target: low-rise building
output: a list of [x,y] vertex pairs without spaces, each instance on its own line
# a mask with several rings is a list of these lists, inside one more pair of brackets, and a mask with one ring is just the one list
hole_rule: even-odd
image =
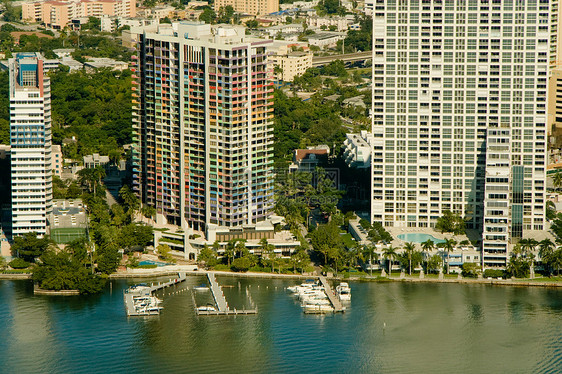
[[370,167],[371,161],[371,150],[374,139],[373,135],[367,131],[361,131],[361,134],[346,134],[346,139],[343,144],[343,156],[346,163],[349,167],[366,168]]
[[298,23],[295,23],[291,24],[282,24],[274,26],[269,27],[264,30],[267,35],[272,38],[273,38],[279,34],[300,33],[304,32],[304,28],[302,24]]
[[62,174],[63,166],[63,157],[60,145],[52,145],[51,150],[51,157],[53,176],[57,176],[57,177],[61,178]]
[[108,164],[110,160],[109,156],[105,156],[94,153],[95,154],[85,156],[83,157],[84,167],[87,168],[94,168],[98,166],[104,166]]
[[358,109],[366,110],[366,106],[364,100],[364,95],[360,95],[354,97],[348,98],[343,100],[342,103],[345,107],[352,107]]
[[321,32],[308,36],[308,41],[309,45],[313,45],[322,48],[333,48],[337,46],[337,41],[345,39],[346,33],[330,32]]
[[306,18],[306,22],[309,28],[316,29],[329,29],[333,28],[333,31],[343,32],[348,30],[348,20],[344,17],[327,17],[311,16]]
[[128,63],[122,61],[118,61],[110,58],[91,58],[83,64],[87,72],[93,72],[98,69],[103,68],[110,68],[113,70],[117,70],[122,71],[128,69]]
[[279,10],[279,0],[215,0],[214,5],[215,12],[219,12],[220,9],[231,5],[235,12],[246,14],[257,15],[264,15],[276,12]]
[[92,17],[100,18],[104,15],[113,16],[123,16],[136,17],[136,0],[41,0],[29,2],[22,4],[22,20],[26,22],[40,22],[53,29],[62,29],[70,23],[74,19]]
[[290,3],[286,3],[280,4],[280,9],[283,10],[289,10],[298,9],[296,10],[305,9],[312,9],[316,7],[320,1],[321,0],[313,0],[311,1],[297,1]]
[[74,72],[82,70],[84,66],[85,65],[80,62],[75,60],[71,57],[63,57],[60,62],[60,64],[69,68],[69,72]]
[[310,147],[306,149],[298,149],[294,150],[293,159],[293,163],[289,167],[289,171],[311,172],[315,171],[316,167],[323,161],[326,161],[328,157],[330,152],[330,148],[326,145],[321,145],[314,147]]
[[298,51],[290,52],[284,54],[271,56],[271,60],[274,65],[279,68],[279,72],[276,73],[276,79],[287,82],[292,82],[295,76],[299,76],[305,73],[307,69],[312,67],[312,62],[313,54],[309,51],[306,52]]
[[62,48],[58,49],[54,49],[53,52],[57,57],[61,59],[66,57],[70,57],[71,55],[75,50],[74,48]]

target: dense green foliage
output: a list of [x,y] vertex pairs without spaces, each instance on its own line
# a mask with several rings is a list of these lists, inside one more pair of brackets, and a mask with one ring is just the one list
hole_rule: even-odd
[[21,236],[15,237],[12,247],[11,246],[12,255],[23,259],[28,262],[34,262],[36,258],[42,255],[47,249],[52,242],[46,237],[40,238],[39,239],[36,232],[30,232]]
[[451,232],[456,235],[465,234],[465,223],[461,216],[448,210],[445,210],[442,216],[438,218],[435,227],[435,229],[441,232],[441,233],[446,232]]
[[[359,51],[370,51],[372,48],[372,18],[365,16],[360,21],[361,26],[360,30],[349,30],[347,34],[344,42],[345,48],[345,53],[351,53]],[[339,49],[341,50],[341,40],[338,44]]]
[[7,22],[19,22],[21,18],[22,11],[22,7],[20,6],[14,6],[11,1],[7,0],[4,0],[1,2],[5,10],[3,14],[3,20]]
[[293,150],[299,148],[305,148],[312,145],[326,144],[332,147],[336,144],[341,144],[345,137],[345,131],[341,119],[337,116],[337,111],[333,111],[330,105],[322,105],[320,98],[313,98],[308,101],[303,101],[299,98],[295,97],[288,97],[283,91],[275,90],[275,108],[274,147],[275,159],[278,164],[281,162],[291,159]]
[[496,269],[486,269],[483,274],[483,277],[486,278],[492,278],[505,277],[506,273],[504,270]]
[[341,6],[341,1],[337,0],[321,0],[316,7],[318,15],[345,15],[346,11],[345,7]]
[[[62,144],[63,139],[75,136],[78,142],[66,145],[63,149],[65,156],[78,159],[87,154],[98,153],[112,156],[113,160],[119,157],[123,145],[131,142],[132,125],[131,102],[131,75],[130,71],[118,72],[107,70],[101,70],[91,75],[85,72],[69,73],[61,71],[51,73],[51,87],[53,126],[53,144]],[[6,72],[0,72],[0,143],[9,145],[9,107],[8,76]]]
[[16,258],[9,262],[8,265],[14,269],[25,269],[29,267],[30,265],[30,263],[21,258],[17,257]]
[[76,137],[77,142],[64,146],[64,152],[68,157],[75,158],[95,152],[107,155],[120,150],[121,145],[131,142],[132,121],[131,106],[131,73],[127,71],[123,72],[117,72],[105,69],[93,74],[82,72],[74,73],[56,72],[51,75],[52,94],[53,132],[54,143],[61,144],[64,138]]
[[478,264],[476,263],[471,263],[467,262],[462,265],[462,276],[465,277],[475,278],[478,276],[479,270],[480,269]]
[[33,273],[33,280],[38,283],[41,288],[52,290],[79,290],[81,294],[89,294],[101,292],[105,285],[107,279],[96,274],[86,267],[93,265],[88,261],[86,245],[85,241],[79,239],[71,243],[64,249],[55,248],[50,248],[41,255],[39,263],[35,265]]

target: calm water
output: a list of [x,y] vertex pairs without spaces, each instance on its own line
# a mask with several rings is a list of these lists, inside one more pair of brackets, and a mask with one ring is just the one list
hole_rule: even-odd
[[[257,316],[217,317],[197,317],[194,312],[191,291],[182,291],[205,282],[204,277],[190,277],[186,283],[157,295],[164,300],[161,316],[126,318],[121,291],[135,281],[117,281],[101,296],[72,298],[33,296],[31,283],[26,281],[0,281],[0,373],[9,373],[279,373],[562,373],[562,290],[497,287],[478,285],[374,283],[351,283],[353,301],[345,314],[324,316],[304,315],[296,302],[284,288],[298,281],[218,278],[220,283],[236,286],[223,289],[232,307],[248,306],[246,295],[247,289],[260,310]],[[201,305],[210,301],[210,295],[198,292],[196,302]]]

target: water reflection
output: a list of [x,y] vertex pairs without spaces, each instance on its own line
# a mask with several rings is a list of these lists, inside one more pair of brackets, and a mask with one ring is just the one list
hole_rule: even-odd
[[[333,373],[348,372],[382,373],[519,372],[555,372],[562,364],[562,290],[540,289],[518,289],[477,285],[378,283],[351,283],[353,300],[346,314],[321,316],[305,315],[298,304],[285,289],[296,281],[245,279],[218,277],[219,283],[233,287],[223,289],[229,304],[235,308],[249,307],[247,291],[260,312],[254,316],[196,316],[190,289],[206,281],[204,277],[189,277],[186,283],[161,293],[164,309],[160,316],[145,318],[126,318],[121,291],[137,280],[114,281],[112,291],[95,297],[63,298],[34,297],[29,282],[0,281],[0,360],[4,363],[3,372],[55,372],[59,373],[122,372],[242,372],[246,373],[281,372]],[[197,295],[204,302],[211,296]]]

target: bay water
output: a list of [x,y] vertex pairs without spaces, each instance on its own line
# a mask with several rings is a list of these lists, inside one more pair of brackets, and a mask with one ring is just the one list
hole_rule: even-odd
[[301,282],[293,279],[268,279],[217,277],[231,308],[246,309],[257,306],[259,314],[242,316],[196,316],[194,306],[213,302],[209,292],[194,292],[193,287],[207,282],[205,276],[191,276],[182,284],[157,292],[164,308],[159,316],[126,317],[122,291],[131,285],[143,282],[164,281],[169,278],[114,280],[101,295],[72,297],[34,296],[32,282],[0,280],[0,373],[562,373],[562,290],[552,288],[527,288],[464,284],[350,283],[353,298],[345,313],[333,315],[305,315],[287,287]]

